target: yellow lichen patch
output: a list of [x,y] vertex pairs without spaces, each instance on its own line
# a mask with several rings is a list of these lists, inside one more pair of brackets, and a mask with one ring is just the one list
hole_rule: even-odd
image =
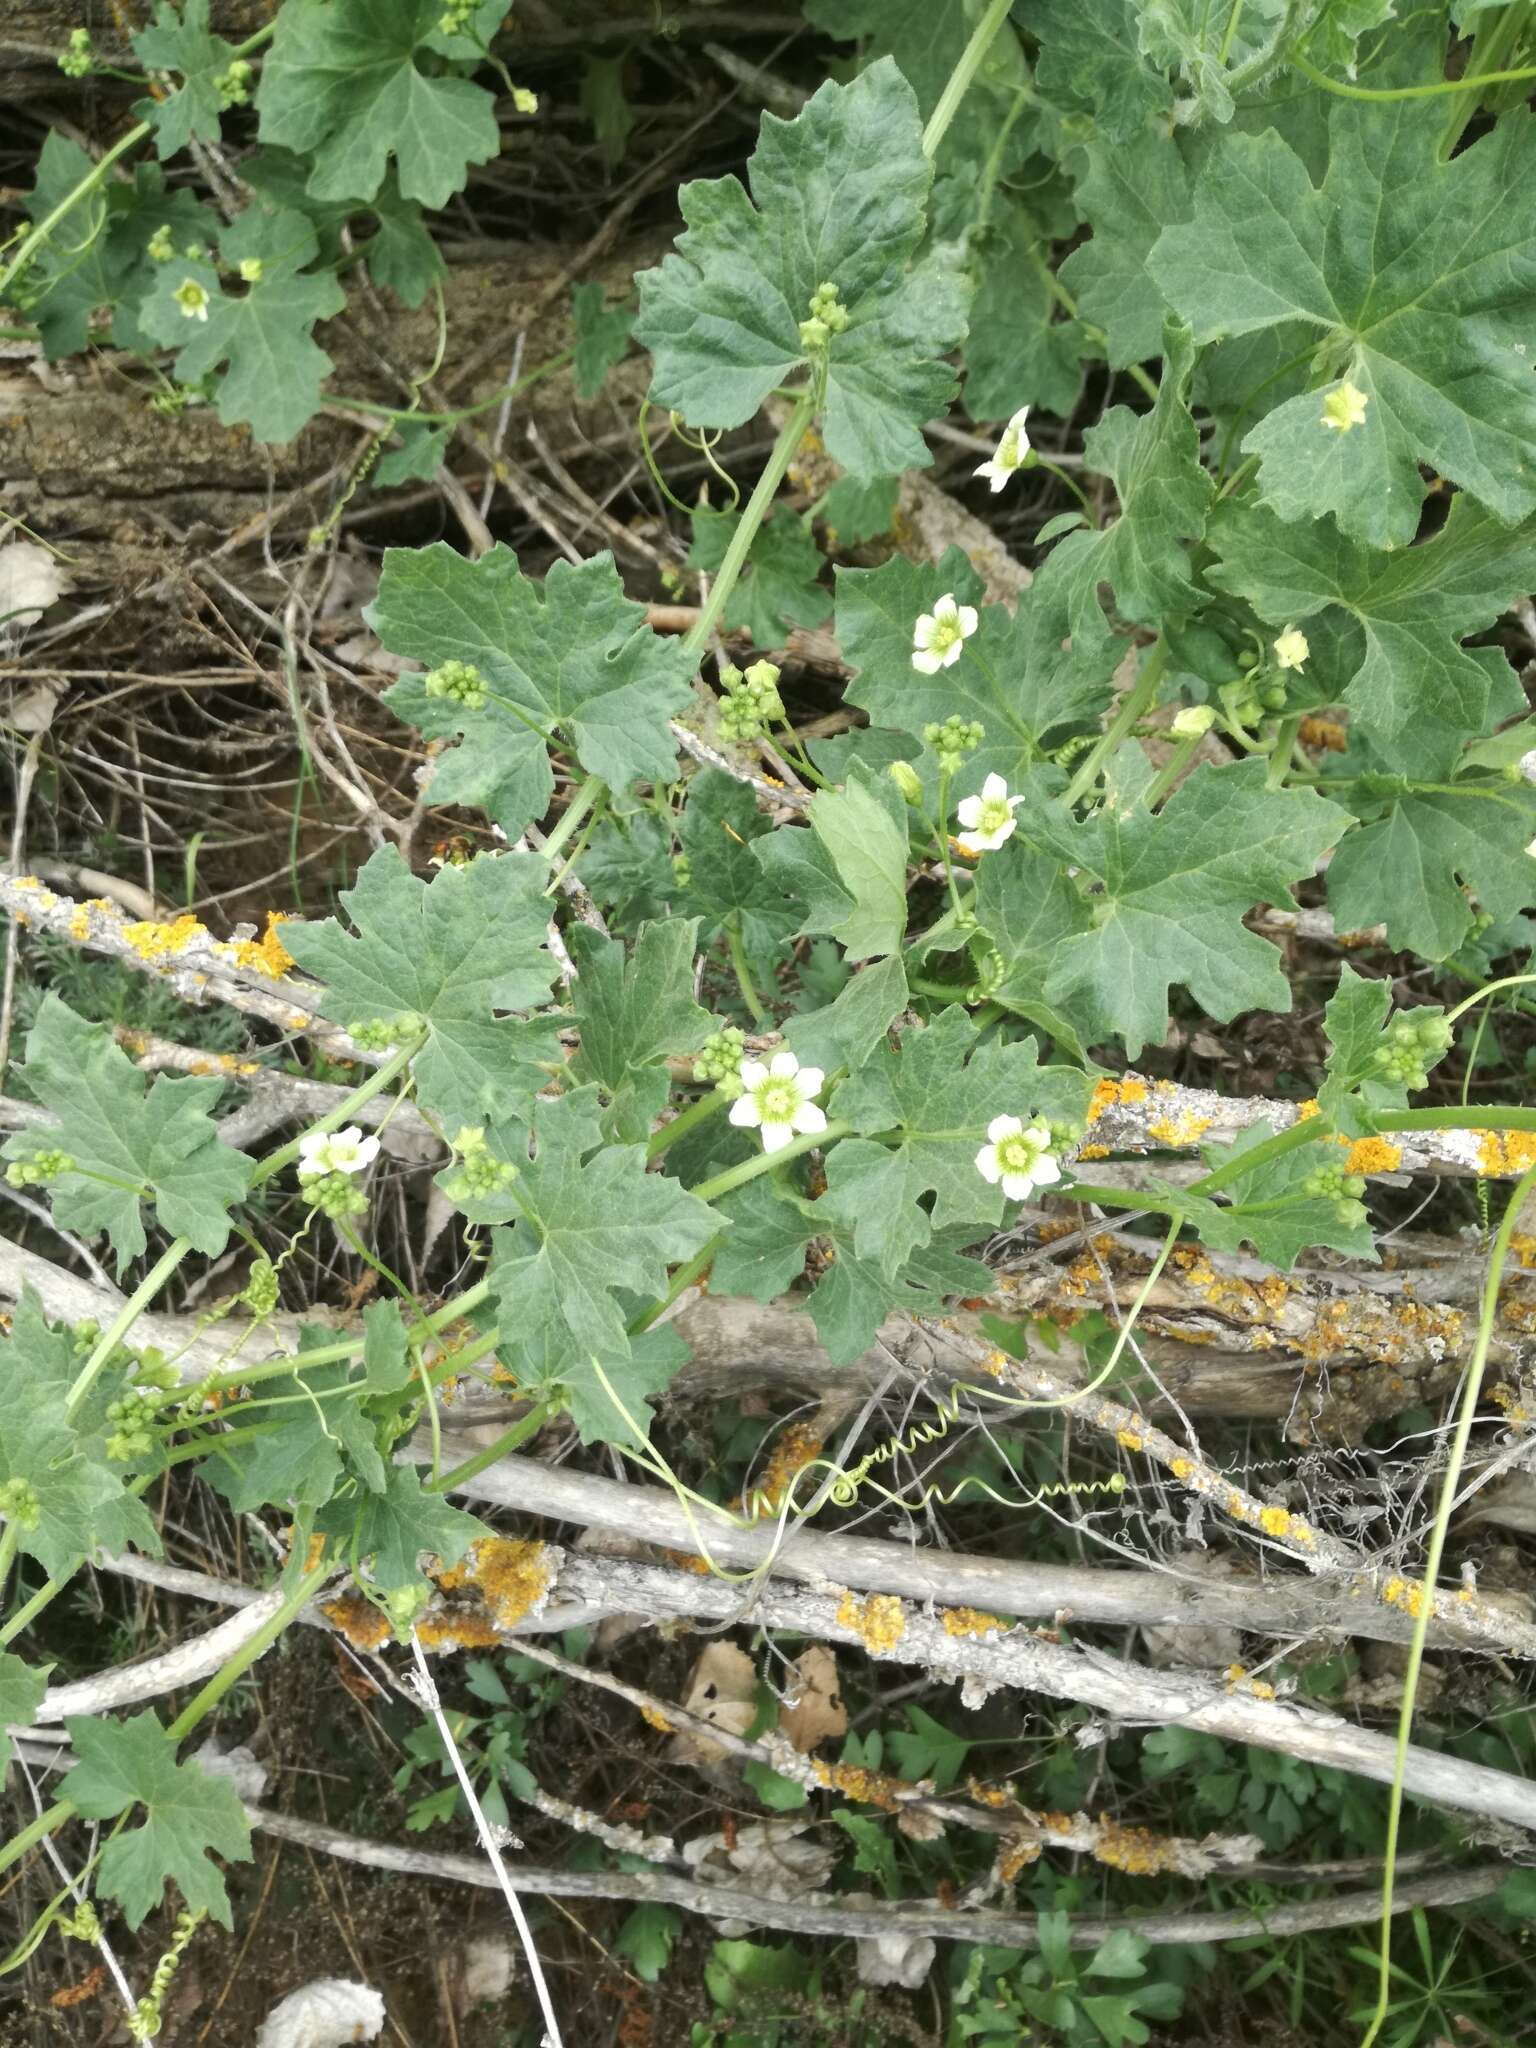
[[1401,1164],[1402,1152],[1400,1147],[1381,1137],[1371,1136],[1348,1143],[1345,1165],[1346,1172],[1352,1175],[1369,1175],[1395,1171]]
[[86,907],[82,904],[77,905],[70,918],[68,929],[70,938],[78,943],[84,943],[90,936],[90,919]]
[[1490,1390],[1490,1400],[1503,1411],[1505,1419],[1511,1429],[1520,1432],[1529,1427],[1532,1419],[1530,1409],[1515,1389],[1501,1383]]
[[999,1881],[1004,1884],[1012,1883],[1023,1870],[1038,1862],[1043,1852],[1041,1844],[1034,1841],[1024,1841],[1000,1850],[997,1857],[996,1870]]
[[1008,1624],[998,1616],[969,1607],[962,1606],[942,1610],[942,1625],[947,1635],[958,1637],[984,1637],[990,1633],[1004,1631]]
[[510,1629],[544,1599],[555,1576],[543,1542],[487,1538],[473,1545],[473,1577],[500,1629]]
[[668,1549],[664,1549],[662,1554],[666,1561],[678,1568],[702,1576],[708,1576],[711,1569],[704,1559],[695,1553]]
[[1172,1116],[1153,1119],[1148,1126],[1149,1135],[1160,1143],[1172,1147],[1192,1147],[1210,1126],[1212,1118],[1184,1108]]
[[1175,1479],[1185,1481],[1191,1477],[1195,1469],[1192,1461],[1184,1456],[1174,1457],[1170,1464],[1170,1470]]
[[891,1811],[897,1810],[900,1804],[898,1794],[910,1788],[900,1779],[849,1764],[828,1764],[820,1760],[810,1759],[812,1767],[820,1783],[852,1800]]
[[1142,1436],[1134,1431],[1122,1429],[1116,1433],[1116,1441],[1124,1449],[1134,1452],[1140,1452],[1144,1447],[1144,1440]]
[[1517,1232],[1510,1238],[1510,1249],[1521,1269],[1530,1270],[1536,1266],[1536,1236]]
[[1259,1518],[1260,1525],[1264,1532],[1272,1537],[1281,1538],[1288,1536],[1292,1529],[1292,1517],[1286,1509],[1278,1506],[1266,1506],[1261,1510]]
[[1097,1144],[1085,1144],[1080,1147],[1076,1156],[1080,1161],[1092,1161],[1106,1158],[1110,1156],[1112,1148],[1108,1146]]
[[640,1707],[641,1715],[646,1724],[659,1732],[669,1734],[675,1732],[673,1722],[661,1711],[648,1705]]
[[1300,1102],[1297,1106],[1297,1121],[1304,1121],[1316,1117],[1319,1113],[1319,1104],[1316,1098],[1308,1098]]
[[1394,1576],[1386,1581],[1381,1588],[1380,1597],[1383,1603],[1397,1608],[1416,1618],[1422,1610],[1424,1598],[1424,1588],[1422,1583]]
[[1498,1131],[1477,1129],[1470,1133],[1478,1142],[1478,1172],[1487,1175],[1515,1175],[1524,1173],[1536,1163],[1536,1133],[1517,1131]]
[[1345,727],[1337,722],[1313,716],[1302,718],[1297,735],[1304,747],[1331,752],[1344,752],[1347,746],[1347,732]]
[[1000,1784],[988,1784],[970,1777],[966,1784],[967,1793],[975,1802],[995,1810],[1005,1808],[1014,1802],[1014,1788],[1011,1780]]
[[1011,1362],[1005,1353],[994,1348],[981,1363],[981,1368],[994,1378],[1003,1378]]
[[151,961],[179,953],[205,930],[201,923],[192,913],[184,913],[171,922],[141,921],[126,925],[123,929],[122,936],[131,949],[142,958]]
[[383,1613],[370,1602],[358,1595],[346,1594],[322,1604],[321,1612],[348,1641],[361,1650],[370,1651],[380,1648],[391,1634],[389,1622]]
[[265,934],[260,941],[247,940],[234,942],[231,948],[234,959],[240,967],[261,973],[271,979],[278,979],[285,975],[296,963],[283,944],[277,929],[279,925],[287,920],[287,913],[272,911],[267,912]]
[[871,1594],[861,1604],[852,1592],[845,1592],[838,1606],[836,1618],[840,1625],[856,1634],[870,1652],[877,1655],[891,1650],[900,1642],[906,1631],[906,1620],[901,1600],[893,1595]]

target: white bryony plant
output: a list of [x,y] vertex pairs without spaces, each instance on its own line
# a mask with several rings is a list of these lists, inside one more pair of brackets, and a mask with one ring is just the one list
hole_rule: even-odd
[[1027,404],[1015,412],[1008,421],[993,456],[975,468],[974,476],[987,478],[993,495],[1000,492],[1016,472],[1025,466],[1025,459],[1031,450],[1026,428],[1027,417],[1031,408]]
[[816,1134],[826,1129],[826,1115],[814,1100],[824,1085],[823,1069],[801,1066],[796,1056],[787,1050],[776,1053],[768,1063],[745,1059],[738,1070],[743,1092],[729,1110],[731,1124],[760,1131],[765,1152],[773,1153],[785,1148],[796,1134]]
[[956,813],[963,829],[954,841],[967,855],[976,856],[1001,847],[1017,828],[1013,812],[1024,800],[1023,795],[1010,795],[1003,777],[993,772],[985,779],[981,793],[961,799]]
[[374,1161],[380,1151],[380,1139],[374,1134],[365,1135],[359,1126],[353,1125],[332,1133],[311,1133],[300,1139],[300,1154],[297,1172],[300,1182],[322,1179],[334,1173],[349,1174],[360,1173]]
[[976,1153],[975,1164],[985,1181],[1000,1186],[1007,1199],[1023,1200],[1036,1188],[1050,1185],[1062,1179],[1060,1165],[1050,1150],[1051,1135],[1046,1124],[1038,1119],[1027,1126],[1017,1115],[1000,1115],[987,1124],[988,1143]]
[[979,616],[976,608],[959,604],[952,593],[947,593],[936,600],[932,614],[921,614],[914,623],[912,667],[922,673],[931,675],[954,664],[961,656],[964,641],[977,631]]

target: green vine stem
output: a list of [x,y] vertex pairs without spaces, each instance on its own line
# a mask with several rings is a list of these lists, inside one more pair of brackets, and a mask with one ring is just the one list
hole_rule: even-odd
[[1167,642],[1159,638],[1144,658],[1134,683],[1123,695],[1112,722],[1078,768],[1064,795],[1063,801],[1069,806],[1081,800],[1089,791],[1098,775],[1139,720],[1151,707],[1169,659]]
[[1531,1167],[1516,1184],[1510,1196],[1489,1258],[1473,1352],[1463,1382],[1459,1411],[1444,1469],[1424,1564],[1422,1589],[1408,1651],[1396,1739],[1395,1769],[1391,1787],[1385,1842],[1376,2006],[1360,2048],[1373,2048],[1386,2017],[1391,1986],[1391,1945],[1395,1879],[1406,1769],[1422,1662],[1449,1525],[1491,1345],[1503,1272],[1522,1207],[1536,1180],[1536,1167]]
[[816,412],[820,381],[800,392],[776,439],[765,466],[747,502],[699,614],[681,642],[685,650],[694,656],[702,653],[747,560],[750,546]]
[[1536,77],[1536,66],[1489,72],[1473,78],[1440,81],[1424,85],[1393,88],[1370,88],[1351,85],[1328,77],[1298,52],[1292,51],[1289,62],[1313,84],[1334,95],[1360,101],[1391,102],[1420,100],[1445,95],[1469,93],[1489,86],[1526,81]]
[[970,86],[1008,14],[1012,0],[991,0],[986,12],[977,25],[950,76],[923,133],[922,148],[924,155],[932,161]]

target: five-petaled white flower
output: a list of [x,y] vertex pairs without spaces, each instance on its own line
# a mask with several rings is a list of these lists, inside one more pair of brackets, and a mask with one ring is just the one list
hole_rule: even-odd
[[774,1153],[787,1146],[795,1135],[817,1133],[826,1129],[826,1113],[813,1101],[824,1085],[824,1070],[812,1067],[802,1068],[795,1054],[786,1050],[776,1053],[767,1065],[755,1060],[743,1060],[738,1074],[744,1091],[728,1111],[731,1124],[760,1130],[765,1152]]
[[300,1156],[297,1171],[300,1182],[321,1179],[334,1173],[349,1174],[362,1172],[379,1155],[380,1141],[376,1135],[365,1135],[359,1126],[353,1125],[331,1133],[310,1133],[300,1139]]
[[1047,1186],[1061,1179],[1060,1165],[1050,1151],[1050,1134],[1045,1122],[1038,1120],[1027,1126],[1018,1116],[998,1115],[987,1126],[988,1144],[976,1153],[975,1165],[985,1180],[994,1185],[1000,1184],[1007,1199],[1024,1200],[1034,1188]]
[[1310,652],[1309,643],[1304,633],[1293,625],[1288,625],[1272,644],[1277,666],[1283,670],[1300,671],[1308,659]]
[[209,294],[203,285],[189,276],[172,294],[174,300],[180,307],[183,317],[206,322],[208,318]]
[[994,773],[985,778],[981,794],[969,796],[961,801],[957,808],[958,821],[966,829],[957,835],[955,843],[968,855],[975,856],[1001,847],[1017,828],[1013,812],[1024,800],[1022,795],[1010,795],[1003,777]]
[[1536,838],[1532,838],[1534,839],[1526,845],[1525,851],[1528,856],[1536,860]]
[[1321,422],[1325,429],[1345,434],[1365,422],[1369,396],[1347,379],[1329,391],[1324,397]]
[[946,593],[935,602],[933,613],[919,616],[914,625],[912,667],[924,674],[935,674],[942,668],[953,665],[961,656],[964,641],[976,632],[979,621],[977,609],[958,604],[953,593]]
[[1025,405],[1014,413],[1009,419],[993,456],[976,468],[974,475],[988,478],[991,490],[994,494],[1002,490],[1013,474],[1024,466],[1024,458],[1031,451],[1025,423],[1031,406]]

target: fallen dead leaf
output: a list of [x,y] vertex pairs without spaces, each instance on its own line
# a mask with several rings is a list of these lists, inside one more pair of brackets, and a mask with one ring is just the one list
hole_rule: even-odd
[[812,1644],[796,1659],[791,1689],[796,1703],[781,1709],[778,1728],[801,1754],[810,1754],[823,1740],[840,1738],[848,1732],[848,1716],[841,1696],[839,1674],[834,1653],[826,1645]]

